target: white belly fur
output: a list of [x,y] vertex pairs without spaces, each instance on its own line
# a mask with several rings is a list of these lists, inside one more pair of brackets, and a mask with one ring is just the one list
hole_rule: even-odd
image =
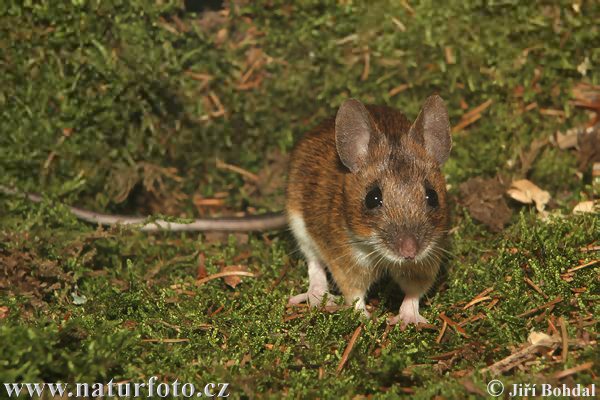
[[304,254],[308,262],[321,260],[319,249],[308,232],[303,218],[301,214],[296,212],[291,212],[288,216],[290,227],[298,243],[301,250]]

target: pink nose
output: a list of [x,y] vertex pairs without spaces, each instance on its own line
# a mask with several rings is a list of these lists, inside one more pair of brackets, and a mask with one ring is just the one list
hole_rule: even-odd
[[398,251],[401,256],[408,259],[412,259],[415,258],[418,252],[418,245],[417,241],[415,237],[411,235],[404,235],[399,238],[398,243]]

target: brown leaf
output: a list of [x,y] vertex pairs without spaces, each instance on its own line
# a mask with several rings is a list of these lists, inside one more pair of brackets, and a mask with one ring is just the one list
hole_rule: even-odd
[[587,171],[590,166],[594,163],[600,162],[600,123],[585,130],[585,134],[578,136],[578,143],[579,151],[577,155],[578,163],[578,170],[582,172]]
[[532,182],[526,179],[520,179],[522,180],[513,181],[507,193],[510,197],[519,202],[525,204],[530,204],[535,203],[536,209],[540,212],[544,211],[544,208],[551,198],[551,196],[549,192],[543,190]]
[[[47,308],[47,303],[55,292],[70,286],[74,283],[73,273],[64,271],[62,265],[57,261],[46,259],[47,255],[28,246],[18,245],[20,243],[27,243],[29,237],[27,233],[20,232],[16,233],[0,232],[0,243],[12,243],[16,246],[8,246],[0,252],[0,290],[10,296],[21,296],[25,299],[24,308],[20,308],[21,315],[29,315],[29,308],[43,310]],[[69,248],[73,246],[73,242],[64,243],[58,239],[54,242],[49,238],[51,245],[61,245],[60,251],[64,251],[65,247]]]
[[573,212],[574,214],[581,213],[592,213],[594,212],[595,202],[593,201],[584,201],[579,203],[574,207]]
[[461,198],[461,202],[467,209],[472,218],[486,225],[494,232],[500,232],[509,221],[512,215],[512,211],[508,206],[504,197],[505,187],[498,178],[485,179],[480,177],[476,177],[468,180],[460,185]]
[[530,333],[530,334],[527,340],[531,345],[547,347],[551,347],[560,341],[557,337],[550,336],[542,332],[534,331]]
[[[231,276],[227,276],[223,277],[224,282],[229,286],[234,289],[235,289],[238,284],[241,283],[241,277],[237,275],[233,275]],[[237,271],[249,272],[248,271],[247,267],[241,265],[230,265],[232,266],[227,266],[221,269],[222,272]]]
[[6,306],[0,306],[0,319],[2,319],[6,318],[9,314],[9,308]]
[[245,353],[240,362],[240,366],[242,367],[244,366],[251,361],[252,361],[252,358],[250,354],[249,353]]
[[204,253],[200,252],[198,256],[197,276],[196,279],[202,279],[207,277],[208,273],[206,267],[206,257]]

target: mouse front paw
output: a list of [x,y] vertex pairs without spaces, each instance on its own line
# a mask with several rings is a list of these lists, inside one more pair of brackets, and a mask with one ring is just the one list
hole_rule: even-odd
[[413,315],[404,315],[400,312],[398,315],[388,318],[387,321],[389,325],[395,325],[400,323],[403,328],[410,324],[420,324],[418,323],[428,324],[428,320],[423,317],[419,314]]
[[337,296],[335,296],[324,290],[313,290],[309,289],[307,292],[296,295],[291,297],[288,301],[288,305],[297,305],[301,303],[308,303],[312,307],[317,307],[323,305],[327,307],[336,305],[336,300]]
[[419,301],[418,297],[406,296],[400,308],[398,315],[388,318],[388,324],[393,325],[400,323],[402,328],[404,328],[410,324],[415,324],[415,325],[420,323],[427,324],[428,322],[425,318],[420,315],[419,310]]

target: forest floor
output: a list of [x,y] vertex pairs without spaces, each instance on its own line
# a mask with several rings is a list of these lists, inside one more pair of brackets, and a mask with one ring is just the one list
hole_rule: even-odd
[[[598,320],[600,313],[599,215],[590,205],[600,193],[600,175],[591,171],[600,161],[600,46],[600,4],[591,1],[544,6],[536,2],[450,2],[442,8],[429,1],[382,1],[368,5],[351,1],[262,2],[232,1],[232,7],[187,11],[182,2],[77,1],[8,3],[0,7],[0,185],[43,194],[42,203],[33,203],[20,196],[0,195],[0,378],[1,382],[146,382],[154,375],[161,382],[228,382],[230,398],[276,397],[307,398],[487,398],[488,381],[499,379],[509,391],[513,384],[546,384],[588,387],[599,380]],[[286,305],[288,297],[307,288],[306,265],[288,231],[248,234],[143,233],[127,227],[100,228],[77,220],[64,205],[74,205],[99,212],[188,218],[281,210],[284,204],[285,166],[294,141],[334,111],[347,97],[398,107],[413,119],[424,99],[435,91],[445,98],[453,128],[454,151],[444,169],[452,202],[451,254],[437,289],[424,299],[422,312],[432,325],[403,329],[386,325],[386,317],[396,311],[402,297],[394,286],[381,284],[369,295],[374,318],[364,322],[350,308],[333,312]],[[213,276],[225,270],[245,273],[225,279]]]

